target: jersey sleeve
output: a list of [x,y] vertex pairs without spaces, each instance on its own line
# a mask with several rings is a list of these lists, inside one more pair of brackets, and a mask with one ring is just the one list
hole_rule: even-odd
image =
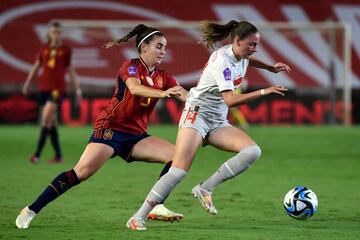
[[139,72],[137,66],[131,63],[131,60],[126,60],[122,65],[119,72],[119,75],[123,81],[124,82],[129,78],[136,78],[140,79]]
[[220,92],[227,90],[231,90],[232,91],[234,90],[234,86],[233,82],[234,78],[233,73],[232,74],[230,63],[220,56],[217,56],[215,60],[213,61],[209,60],[210,64],[209,63],[207,67],[217,84]]
[[167,73],[165,74],[166,80],[165,84],[164,89],[168,89],[173,87],[179,85],[175,78],[171,75]]

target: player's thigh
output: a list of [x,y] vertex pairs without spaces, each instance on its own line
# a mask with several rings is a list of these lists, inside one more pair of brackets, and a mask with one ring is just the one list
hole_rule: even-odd
[[80,159],[74,168],[74,170],[78,176],[79,180],[85,180],[96,172],[114,153],[114,149],[111,147],[107,145],[100,143],[89,143],[85,149]]
[[43,126],[51,127],[51,126],[55,124],[56,114],[57,114],[58,104],[54,102],[48,100],[42,109],[41,120]]
[[191,166],[193,160],[196,154],[196,152],[200,145],[202,144],[203,140],[199,132],[196,130],[192,128],[182,128],[180,129],[179,129],[176,142],[175,153],[173,160],[172,166],[179,168],[180,168],[187,171]]
[[133,149],[131,156],[134,159],[140,161],[152,162],[163,163],[171,161],[173,157],[175,148],[174,144],[173,144],[168,141],[155,136],[149,136],[136,143]]
[[228,126],[228,127],[219,128],[212,133],[208,139],[209,144],[212,145],[217,148],[225,151],[238,152],[243,148],[248,146],[255,145],[255,141],[250,138],[245,132],[237,128],[232,126]]

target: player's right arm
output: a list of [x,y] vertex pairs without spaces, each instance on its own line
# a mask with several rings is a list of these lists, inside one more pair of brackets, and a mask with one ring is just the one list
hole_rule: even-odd
[[29,73],[27,78],[24,84],[22,89],[22,93],[25,95],[28,95],[28,92],[31,81],[37,76],[41,64],[39,60],[36,60],[30,72]]
[[129,77],[125,82],[125,83],[131,94],[135,96],[148,97],[154,97],[159,98],[172,97],[181,95],[180,91],[182,90],[182,86],[175,86],[164,91],[162,90],[156,89],[141,85],[141,83],[139,79],[134,77]]

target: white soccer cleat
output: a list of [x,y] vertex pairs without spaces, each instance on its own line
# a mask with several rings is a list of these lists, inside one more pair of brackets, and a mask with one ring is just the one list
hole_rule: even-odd
[[141,231],[143,230],[147,230],[146,226],[145,228],[145,223],[144,219],[136,217],[131,217],[126,224],[126,227],[129,229],[133,230],[137,230]]
[[15,223],[16,223],[17,228],[22,229],[27,229],[29,226],[32,220],[35,218],[36,214],[35,212],[31,210],[27,207],[26,207],[24,208],[23,208],[16,219]]
[[211,194],[212,196],[212,192],[208,191],[205,189],[201,188],[200,184],[199,184],[192,189],[192,192],[193,196],[197,198],[205,209],[211,214],[216,215],[217,213],[217,211],[214,205],[213,204]]
[[157,204],[148,215],[148,219],[164,221],[169,221],[171,222],[176,221],[180,221],[183,217],[183,215],[179,213],[176,213],[168,209],[163,205],[165,204]]

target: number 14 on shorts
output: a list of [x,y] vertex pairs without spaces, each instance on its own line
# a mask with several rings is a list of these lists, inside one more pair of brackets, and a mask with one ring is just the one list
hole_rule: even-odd
[[184,123],[187,121],[191,121],[191,124],[195,124],[194,123],[198,114],[199,106],[195,106],[194,109],[191,109],[190,106],[187,112],[187,114],[185,118]]

